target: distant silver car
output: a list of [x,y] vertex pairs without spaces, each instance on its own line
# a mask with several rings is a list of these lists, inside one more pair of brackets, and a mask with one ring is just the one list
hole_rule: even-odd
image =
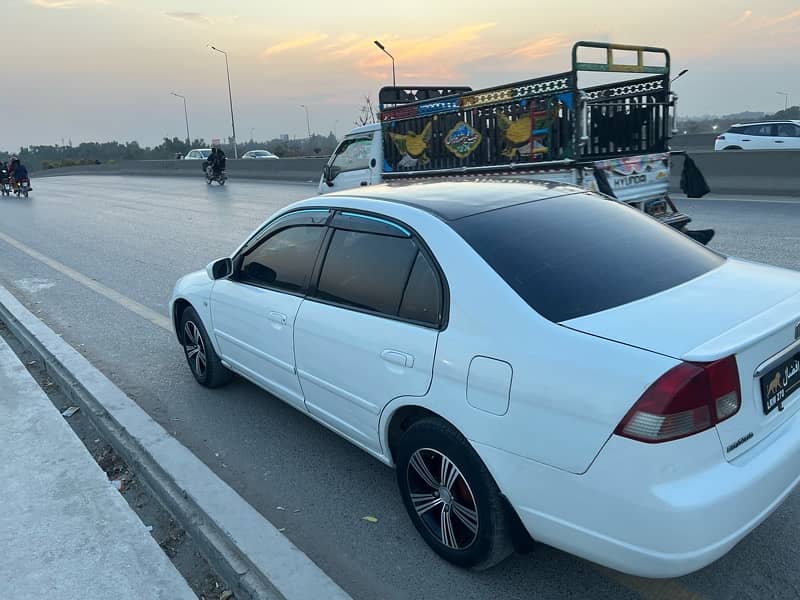
[[206,160],[210,156],[211,152],[211,148],[205,148],[203,149],[194,149],[188,152],[184,158],[186,160]]
[[267,150],[252,150],[245,153],[242,157],[244,159],[278,159],[279,157],[272,153]]

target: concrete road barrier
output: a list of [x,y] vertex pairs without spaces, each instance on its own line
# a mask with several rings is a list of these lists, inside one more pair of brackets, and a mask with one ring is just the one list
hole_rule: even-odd
[[[687,150],[706,178],[713,193],[800,196],[800,151],[693,151]],[[233,179],[259,179],[264,180],[317,182],[328,158],[287,158],[276,160],[228,160],[228,174]],[[68,175],[106,174],[111,175],[182,176],[202,178],[201,161],[183,160],[149,160],[145,161],[120,161],[103,164],[60,168],[34,173],[34,177]],[[670,184],[672,193],[681,195],[679,184],[683,165],[683,156],[676,155],[673,159]]]
[[[700,169],[713,193],[792,196],[800,197],[800,151],[750,151],[690,152],[688,154]],[[672,193],[681,194],[679,185],[684,161],[683,156],[675,155],[672,161],[670,186]]]
[[[184,176],[202,178],[202,161],[194,160],[145,160],[141,161],[123,160],[94,165],[86,165],[45,170],[33,173],[34,177],[70,175],[117,175]],[[230,178],[237,178],[295,181],[310,181],[317,182],[327,161],[327,157],[322,158],[288,158],[276,160],[259,160],[227,159],[227,171]]]

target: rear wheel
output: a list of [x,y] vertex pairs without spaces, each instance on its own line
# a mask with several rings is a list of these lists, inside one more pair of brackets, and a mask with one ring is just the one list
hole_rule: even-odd
[[728,146],[723,149],[727,151],[730,150],[742,150],[742,148],[738,146]]
[[483,463],[467,441],[454,427],[437,418],[425,418],[411,425],[398,443],[396,455],[398,486],[409,516],[417,529],[433,550],[448,561],[460,566],[481,569],[489,568],[509,556],[513,550],[511,534],[512,520],[496,484]]
[[229,382],[232,376],[231,372],[222,364],[211,343],[207,333],[198,315],[192,307],[187,307],[183,313],[181,320],[181,339],[187,361],[194,377],[201,385],[211,388],[219,387]]

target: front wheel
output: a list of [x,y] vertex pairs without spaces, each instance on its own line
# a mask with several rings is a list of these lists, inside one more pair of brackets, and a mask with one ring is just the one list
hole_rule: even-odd
[[414,423],[405,433],[398,443],[396,464],[398,485],[409,516],[419,532],[432,549],[446,560],[459,566],[486,569],[502,561],[513,552],[511,517],[496,484],[481,460],[464,437],[448,423],[436,418],[427,418]]
[[222,364],[211,343],[206,330],[196,311],[191,307],[187,307],[184,312],[181,319],[181,340],[186,358],[191,371],[197,382],[206,387],[212,388],[219,387],[229,382],[232,376],[231,372]]

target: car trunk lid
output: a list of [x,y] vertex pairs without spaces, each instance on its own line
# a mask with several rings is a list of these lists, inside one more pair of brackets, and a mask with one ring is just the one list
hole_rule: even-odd
[[623,306],[564,322],[563,325],[582,332],[627,344],[689,362],[710,362],[730,356],[736,357],[742,393],[741,407],[735,415],[717,425],[723,451],[728,461],[736,458],[762,440],[800,409],[800,273],[728,258],[724,265],[704,275],[679,286]]

